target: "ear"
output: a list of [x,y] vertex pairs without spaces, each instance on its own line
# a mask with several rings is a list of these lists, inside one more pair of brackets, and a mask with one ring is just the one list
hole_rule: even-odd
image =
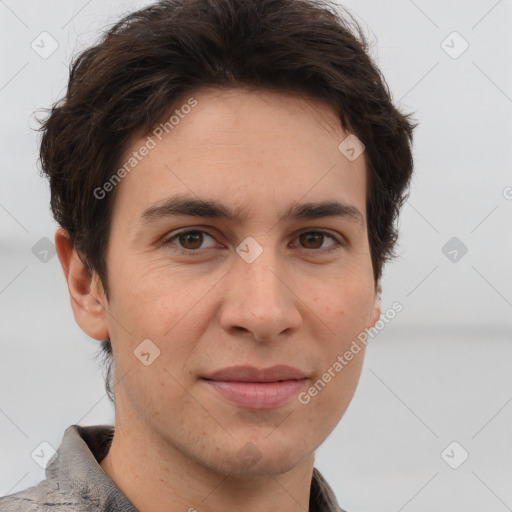
[[369,328],[373,327],[380,317],[381,311],[381,299],[382,289],[380,283],[376,287],[374,298],[369,314],[369,322],[367,327]]
[[68,287],[71,304],[76,322],[85,333],[94,339],[101,340],[109,337],[106,308],[108,304],[100,281],[95,271],[90,272],[83,264],[76,250],[72,245],[67,231],[59,227],[55,235],[55,245]]

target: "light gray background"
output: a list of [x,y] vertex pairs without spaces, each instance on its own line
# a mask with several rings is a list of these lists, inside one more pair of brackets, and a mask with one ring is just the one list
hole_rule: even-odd
[[[503,511],[512,509],[512,382],[510,368],[512,355],[512,187],[511,157],[512,113],[512,1],[353,0],[344,3],[362,23],[373,44],[373,53],[399,106],[420,120],[414,146],[416,167],[410,198],[401,215],[400,258],[385,268],[382,312],[398,300],[405,309],[370,342],[358,390],[344,418],[317,452],[317,466],[331,484],[343,508],[350,512]],[[43,440],[58,448],[66,426],[114,423],[113,409],[105,394],[97,354],[97,342],[87,337],[74,322],[63,275],[56,255],[43,264],[31,251],[43,236],[53,240],[55,224],[50,215],[48,186],[36,172],[37,142],[32,113],[61,97],[66,87],[69,57],[96,39],[101,28],[121,14],[150,3],[139,1],[70,1],[0,0],[0,110],[2,114],[0,164],[0,316],[1,328],[0,389],[0,495],[19,491],[44,479],[44,472],[30,456]],[[454,440],[470,454],[458,469],[450,468],[440,454]],[[44,60],[30,46],[43,30],[49,32],[60,47]],[[468,248],[468,253],[454,263],[441,250],[455,236]],[[445,39],[452,55],[463,47],[452,31],[457,31],[470,45],[458,58],[452,58],[441,45]],[[459,448],[450,453],[452,464],[459,456]]]

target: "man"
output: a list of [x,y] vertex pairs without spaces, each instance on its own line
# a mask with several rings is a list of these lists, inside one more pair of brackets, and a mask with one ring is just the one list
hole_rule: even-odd
[[343,417],[355,391],[363,363],[364,344],[353,351],[354,340],[379,320],[381,271],[396,242],[395,220],[404,201],[412,170],[411,142],[414,125],[392,105],[387,87],[368,55],[361,33],[357,39],[334,5],[305,0],[165,0],[127,16],[74,62],[65,99],[54,107],[42,127],[41,164],[50,182],[52,211],[60,226],[55,241],[77,323],[90,336],[99,341],[114,366],[107,373],[107,389],[115,405],[115,426],[69,426],[58,452],[47,466],[47,478],[37,486],[0,499],[0,510],[123,511],[328,511],[341,510],[329,486],[314,467],[314,452]]

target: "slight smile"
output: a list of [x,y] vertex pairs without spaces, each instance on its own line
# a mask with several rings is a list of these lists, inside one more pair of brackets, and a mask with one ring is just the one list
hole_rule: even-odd
[[279,365],[266,369],[259,369],[248,366],[240,366],[227,368],[215,372],[207,377],[201,379],[214,391],[237,406],[245,409],[260,410],[266,410],[276,408],[286,403],[304,387],[307,377],[303,371],[284,365]]

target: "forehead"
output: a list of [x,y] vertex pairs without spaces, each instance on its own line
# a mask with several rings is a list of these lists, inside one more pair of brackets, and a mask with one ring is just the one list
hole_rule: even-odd
[[[136,163],[117,186],[114,216],[121,211],[127,220],[136,221],[152,205],[163,202],[169,196],[179,194],[199,199],[207,198],[237,209],[247,206],[254,214],[265,215],[285,209],[302,198],[306,203],[337,199],[354,205],[364,214],[366,190],[366,166],[364,153],[352,162],[341,152],[338,145],[350,135],[343,130],[336,112],[324,102],[295,94],[261,90],[208,88],[185,97],[175,105],[167,118],[149,134],[133,140],[123,156],[121,166],[138,155]],[[141,159],[140,154],[143,146],[151,147]],[[275,208],[281,203],[284,208]]]

